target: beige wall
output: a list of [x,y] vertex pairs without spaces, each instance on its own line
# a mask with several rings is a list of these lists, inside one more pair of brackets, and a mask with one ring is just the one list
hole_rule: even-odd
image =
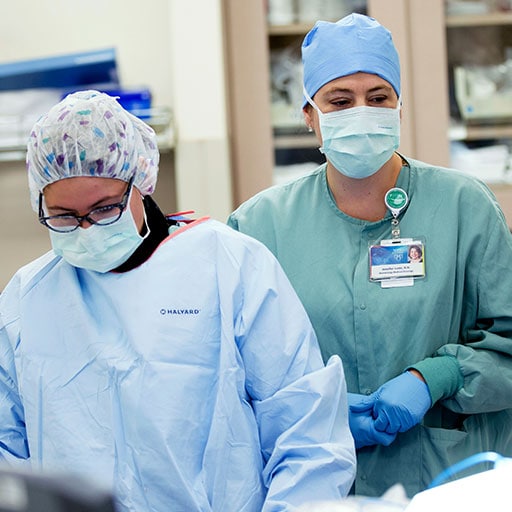
[[233,203],[235,207],[261,190],[271,186],[273,182],[274,157],[270,106],[271,102],[270,87],[269,54],[265,3],[257,1],[245,2],[238,0],[224,0],[227,68],[229,101],[228,113],[230,124],[230,139],[233,181]]
[[49,240],[46,228],[39,224],[35,215],[30,206],[28,191],[23,162],[1,162],[0,167],[0,203],[1,207],[0,242],[0,291],[4,288],[12,274],[22,265],[30,261],[49,249]]
[[11,2],[3,2],[0,20],[0,63],[112,47],[116,48],[120,78],[124,86],[150,85],[156,104],[167,105],[172,104],[172,64],[169,57],[170,40],[169,21],[171,0],[152,0],[145,2],[134,0],[18,0]]
[[174,111],[177,128],[177,145],[175,158],[178,209],[183,210],[194,210],[198,216],[207,215],[224,222],[232,209],[231,172],[226,105],[226,96],[222,0],[172,0],[171,4],[169,29],[171,33],[171,44],[170,49],[173,66]]

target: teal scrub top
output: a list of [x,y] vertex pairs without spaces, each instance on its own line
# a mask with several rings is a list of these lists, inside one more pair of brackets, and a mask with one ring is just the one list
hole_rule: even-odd
[[325,163],[313,172],[292,182],[263,191],[239,207],[228,219],[229,225],[263,242],[276,255],[306,308],[317,334],[324,359],[336,353],[342,357],[349,392],[368,394],[412,366],[423,373],[435,403],[420,425],[398,436],[390,446],[365,447],[358,451],[358,471],[354,489],[357,494],[377,496],[399,481],[410,496],[424,489],[442,470],[474,453],[493,450],[507,456],[512,454],[512,239],[508,226],[493,194],[483,183],[455,170],[440,168],[410,159],[402,168],[396,184],[407,192],[410,202],[399,218],[402,237],[421,237],[424,242],[426,276],[408,287],[385,288],[369,279],[369,246],[391,238],[391,212],[381,221],[371,222],[349,217],[336,206],[327,184]]

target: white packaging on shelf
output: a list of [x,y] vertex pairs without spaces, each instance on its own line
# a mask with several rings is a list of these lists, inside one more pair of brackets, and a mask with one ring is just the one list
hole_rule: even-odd
[[472,149],[467,147],[463,142],[451,142],[451,167],[467,173],[478,178],[487,183],[497,183],[504,182],[506,178],[506,173],[509,156],[509,151],[507,145],[503,144],[499,144]]

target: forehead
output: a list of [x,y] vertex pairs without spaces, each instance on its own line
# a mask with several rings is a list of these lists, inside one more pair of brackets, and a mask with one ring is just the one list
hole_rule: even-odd
[[122,180],[111,178],[87,177],[73,177],[60,180],[46,186],[43,190],[43,194],[47,203],[52,202],[57,202],[65,200],[67,203],[80,202],[83,200],[98,200],[104,197],[112,197],[123,193],[126,186],[126,182]]
[[335,79],[322,86],[316,94],[322,96],[336,93],[341,91],[356,94],[367,93],[372,91],[381,90],[395,94],[391,85],[385,80],[377,75],[361,72]]

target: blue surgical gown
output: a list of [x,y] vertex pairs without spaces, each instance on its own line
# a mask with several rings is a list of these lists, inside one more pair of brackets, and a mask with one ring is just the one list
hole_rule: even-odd
[[148,261],[130,272],[102,274],[72,267],[51,252],[18,271],[0,297],[0,457],[14,465],[23,460],[38,470],[75,472],[111,487],[122,511],[214,511],[225,512],[294,510],[313,499],[335,500],[347,494],[355,476],[355,454],[347,418],[346,390],[341,362],[337,356],[324,366],[313,330],[303,308],[277,262],[265,246],[213,220],[203,220],[176,231],[162,243]]

